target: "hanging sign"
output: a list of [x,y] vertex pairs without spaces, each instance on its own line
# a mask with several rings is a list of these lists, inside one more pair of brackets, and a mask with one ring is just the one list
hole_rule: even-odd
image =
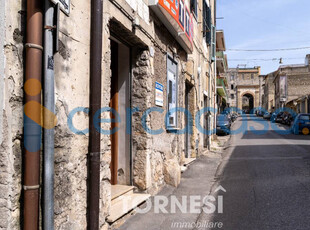
[[161,106],[162,108],[163,104],[163,97],[164,99],[163,94],[164,86],[161,84],[157,82],[155,84],[155,103],[157,106]]
[[58,4],[60,5],[60,9],[67,15],[71,14],[70,13],[70,0],[51,0],[54,4]]

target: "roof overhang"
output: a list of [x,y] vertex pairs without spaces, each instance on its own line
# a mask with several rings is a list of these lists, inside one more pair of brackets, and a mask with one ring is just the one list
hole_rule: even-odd
[[190,19],[189,20],[190,24],[189,29],[190,27],[190,35],[189,35],[185,32],[186,16],[186,15],[189,11],[184,6],[184,27],[180,24],[178,19],[179,15],[179,11],[171,1],[163,0],[149,0],[149,6],[155,13],[173,36],[176,40],[187,53],[190,54],[193,52],[193,40],[192,42],[193,28],[192,19],[191,15],[189,15]]
[[217,31],[216,32],[216,45],[217,51],[226,51],[226,47],[224,35],[224,31],[223,30],[219,30]]

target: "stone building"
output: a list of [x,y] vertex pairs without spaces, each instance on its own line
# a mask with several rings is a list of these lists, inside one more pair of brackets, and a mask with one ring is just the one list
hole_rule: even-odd
[[[101,127],[100,198],[100,229],[106,229],[124,214],[119,209],[118,198],[124,195],[130,196],[132,189],[139,198],[134,205],[138,204],[157,192],[166,184],[178,186],[183,164],[203,153],[210,145],[212,133],[200,130],[211,130],[214,125],[214,114],[202,115],[196,119],[198,113],[203,107],[216,106],[215,25],[216,0],[182,1],[108,0],[103,2],[103,10],[102,95],[102,108],[113,108],[119,115],[119,122],[102,122]],[[56,229],[85,229],[87,225],[88,200],[87,195],[89,127],[90,66],[90,1],[71,0],[70,15],[60,14],[59,52],[54,56],[55,80],[55,97],[57,124],[55,128],[55,179],[54,192],[55,196],[54,221]],[[25,57],[26,15],[26,0],[8,1],[0,0],[0,47],[0,73],[2,77],[0,83],[0,229],[21,229],[22,222],[23,193],[22,188],[24,170],[23,165],[23,114]],[[189,110],[192,117],[183,112],[172,112],[177,106]],[[101,117],[107,119],[111,118],[111,110],[102,110]],[[113,127],[119,128],[116,134],[109,133]],[[180,130],[193,130],[181,135]],[[113,141],[116,135],[119,143]]]
[[262,87],[262,82],[260,72],[261,67],[247,68],[241,68],[230,68],[228,72],[230,73],[231,80],[234,84],[230,83],[230,87],[235,89],[236,93],[236,106],[239,110],[243,110],[247,112],[247,113],[251,112],[255,108],[260,107],[261,103],[261,98],[260,98]]
[[[310,87],[309,89],[310,81],[309,61],[308,63],[309,54],[306,59],[306,64],[288,65],[284,65],[280,66],[278,70],[275,73],[274,85],[275,87],[275,108],[278,109],[284,107],[288,104],[295,102],[293,101],[301,97],[305,97],[310,94]],[[295,108],[296,112],[301,112],[296,108]],[[306,104],[303,106],[306,107]]]
[[275,71],[264,76],[264,80],[263,91],[264,92],[262,96],[262,108],[267,111],[269,112],[273,112],[275,108],[275,89],[274,85]]
[[227,82],[228,86],[227,90],[228,94],[229,102],[231,108],[237,108],[237,94],[236,81],[238,73],[237,69],[233,69],[231,68],[227,70],[226,77]]

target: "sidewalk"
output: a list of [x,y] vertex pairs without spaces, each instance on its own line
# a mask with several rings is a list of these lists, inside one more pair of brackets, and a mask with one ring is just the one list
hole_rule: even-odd
[[[165,186],[162,191],[155,196],[164,196],[169,198],[174,195],[178,201],[182,202],[182,196],[199,196],[204,197],[210,194],[214,186],[217,186],[215,175],[222,158],[220,151],[223,143],[223,139],[222,137],[218,148],[214,148],[218,150],[211,152],[206,156],[202,156],[189,166],[188,170],[183,173],[180,185],[176,188],[169,186]],[[151,198],[152,204],[152,210],[145,214],[137,214],[127,219],[127,220],[118,230],[156,230],[179,229],[191,229],[189,228],[184,228],[172,227],[174,223],[195,223],[199,218],[202,208],[202,204],[197,206],[199,207],[199,213],[183,213],[176,207],[176,213],[172,214],[170,212],[165,214],[161,212],[156,214],[154,211],[154,197]],[[187,206],[191,205],[188,197],[187,202]],[[167,210],[170,210],[170,202],[169,204]]]

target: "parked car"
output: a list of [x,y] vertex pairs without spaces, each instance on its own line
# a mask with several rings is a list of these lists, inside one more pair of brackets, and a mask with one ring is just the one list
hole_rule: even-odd
[[280,112],[276,115],[275,122],[277,123],[281,123],[283,118],[284,112]]
[[258,115],[259,117],[263,117],[265,112],[263,110],[259,110]]
[[270,114],[272,113],[266,112],[263,116],[264,119],[269,120],[270,120],[272,115]]
[[220,114],[218,115],[217,116],[217,126],[216,133],[219,134],[226,134],[226,135],[230,134],[231,126],[231,121],[226,114]]
[[284,114],[282,121],[282,124],[286,125],[291,126],[291,124],[294,120],[296,116],[289,113],[285,113],[287,114]]
[[309,134],[310,130],[310,114],[300,114],[298,115],[297,115],[291,128],[291,131],[295,134],[297,135],[301,133],[305,134]]
[[276,114],[275,112],[271,114],[270,122],[271,120],[271,122],[275,122],[276,116],[277,118],[277,112]]
[[233,113],[231,117],[233,122],[237,120],[238,116],[238,114],[234,113]]

